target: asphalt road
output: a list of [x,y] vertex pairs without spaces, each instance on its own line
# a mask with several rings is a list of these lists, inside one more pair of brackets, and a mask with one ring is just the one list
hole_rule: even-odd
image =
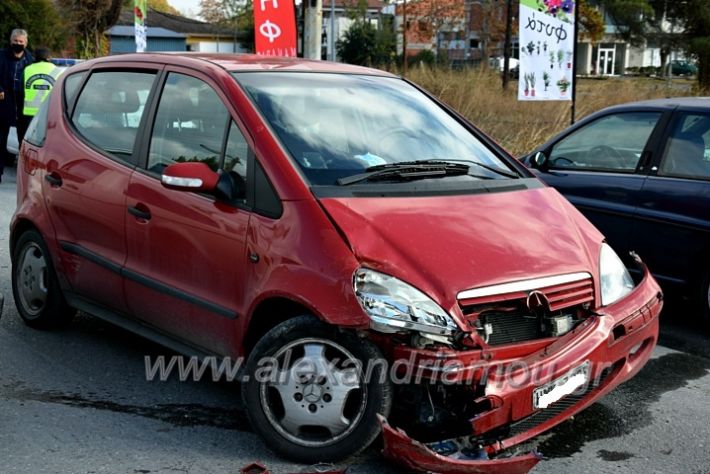
[[[172,354],[168,350],[86,315],[81,315],[69,329],[57,332],[40,332],[25,327],[17,314],[11,296],[7,230],[15,204],[15,190],[8,173],[0,186],[0,289],[6,296],[5,310],[0,321],[0,473],[16,473],[234,473],[249,462],[262,461],[274,472],[300,472],[308,467],[280,461],[249,428],[237,390],[229,383],[159,381],[146,382],[144,355]],[[663,337],[650,362],[638,376],[571,420],[535,441],[547,458],[536,467],[535,473],[569,472],[710,473],[710,337],[693,323],[692,314],[679,305],[668,307],[663,316]],[[376,446],[352,461],[351,472],[399,472],[381,459]]]

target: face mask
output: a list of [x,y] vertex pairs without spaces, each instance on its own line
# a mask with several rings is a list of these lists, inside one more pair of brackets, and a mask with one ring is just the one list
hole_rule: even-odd
[[25,46],[21,44],[11,44],[11,48],[14,53],[18,54],[23,52],[25,48]]

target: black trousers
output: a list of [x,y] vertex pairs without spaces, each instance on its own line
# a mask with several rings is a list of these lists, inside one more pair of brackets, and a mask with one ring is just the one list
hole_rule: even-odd
[[0,123],[0,177],[3,173],[6,160],[9,164],[11,158],[14,162],[14,156],[10,155],[7,151],[7,141],[8,135],[10,128],[9,124]]
[[24,139],[26,133],[30,123],[33,118],[32,116],[23,115],[19,115],[17,122],[17,126],[18,144],[22,145],[21,144]]

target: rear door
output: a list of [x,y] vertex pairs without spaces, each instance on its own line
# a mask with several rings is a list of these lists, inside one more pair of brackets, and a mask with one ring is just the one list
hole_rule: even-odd
[[210,195],[166,189],[161,183],[161,174],[166,166],[179,162],[205,162],[214,170],[235,174],[235,179],[247,184],[247,170],[252,159],[247,135],[228,108],[226,98],[209,78],[195,71],[176,69],[168,70],[156,109],[153,126],[145,140],[145,162],[131,178],[123,213],[126,217],[128,259],[125,264],[126,294],[130,308],[143,321],[182,340],[214,353],[228,355],[233,353],[237,312],[241,302],[244,287],[246,239],[250,215],[246,207],[246,195],[232,202],[223,202]]
[[125,261],[125,220],[126,190],[136,162],[136,140],[158,71],[151,66],[131,67],[112,64],[111,69],[97,69],[68,76],[64,83],[66,115],[64,120],[48,125],[59,129],[48,135],[48,140],[62,140],[45,148],[46,175],[43,181],[43,193],[62,253],[63,266],[73,293],[121,312],[127,312],[120,270]]
[[613,247],[621,251],[628,249],[629,239],[632,223],[639,201],[639,195],[648,170],[647,162],[651,158],[654,140],[662,126],[664,114],[660,111],[628,111],[609,113],[589,122],[558,141],[547,150],[549,168],[539,175],[544,181],[557,189],[589,219],[607,238]]
[[654,274],[667,281],[682,284],[699,278],[706,267],[710,253],[710,112],[704,109],[679,111],[675,113],[667,136],[661,144],[650,175],[643,186],[633,240],[640,255],[646,262]]

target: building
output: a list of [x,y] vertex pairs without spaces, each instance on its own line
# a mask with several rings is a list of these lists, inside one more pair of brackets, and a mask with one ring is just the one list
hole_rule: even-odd
[[[577,49],[577,68],[578,74],[587,75],[597,75],[612,76],[625,74],[632,70],[636,70],[644,68],[658,68],[662,66],[661,46],[648,39],[642,46],[633,46],[623,39],[619,29],[605,11],[602,6],[597,4],[597,8],[603,13],[606,27],[604,36],[600,41],[594,44],[587,39],[580,38]],[[686,59],[683,51],[672,51],[667,60],[673,60]],[[669,33],[677,31],[672,23],[664,21],[662,25],[663,30]]]
[[[358,11],[358,0],[323,0],[322,19],[323,28],[322,59],[330,59],[333,46],[337,45],[337,41],[342,38],[354,21],[354,16],[360,14]],[[365,21],[369,21],[375,26],[379,24],[384,3],[382,0],[367,0],[363,14]],[[334,28],[335,34],[334,41],[331,41],[331,15],[334,19]]]
[[[228,29],[224,27],[180,16],[162,12],[150,8],[146,17],[147,41],[147,51],[179,51],[212,52],[248,52],[242,45],[247,32],[240,32]],[[110,53],[115,54],[135,51],[134,28],[134,17],[132,9],[124,9],[116,25],[106,31],[110,41]]]
[[[438,55],[444,55],[450,61],[463,61],[470,64],[478,64],[482,59],[503,56],[506,13],[506,3],[493,0],[420,0],[407,3],[407,54],[412,57],[424,50],[430,50]],[[398,3],[396,9],[396,23],[398,31],[402,31],[404,4]],[[513,37],[512,42],[513,57],[517,57],[517,38]],[[402,40],[398,38],[398,53],[402,54]]]

